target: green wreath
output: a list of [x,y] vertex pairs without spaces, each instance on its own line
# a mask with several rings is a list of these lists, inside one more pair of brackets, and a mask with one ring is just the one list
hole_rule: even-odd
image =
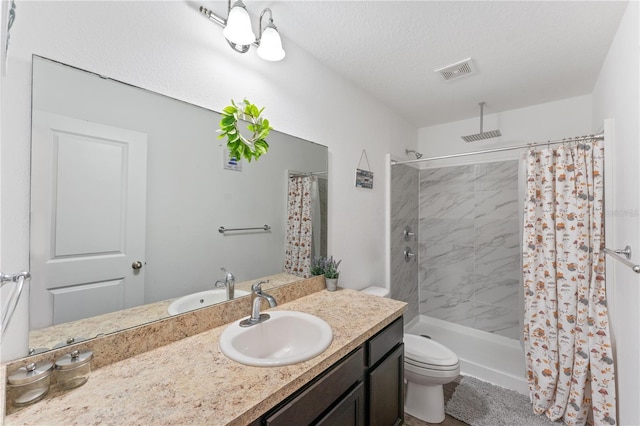
[[[250,163],[252,159],[257,159],[268,151],[269,146],[265,139],[273,128],[269,126],[269,122],[266,118],[260,117],[264,108],[258,109],[258,107],[245,99],[244,102],[244,108],[238,107],[232,99],[231,104],[223,109],[219,132],[221,133],[218,138],[227,138],[227,146],[231,157],[238,159],[245,157]],[[244,120],[249,122],[247,128],[253,135],[249,138],[242,135],[238,127],[238,120]]]

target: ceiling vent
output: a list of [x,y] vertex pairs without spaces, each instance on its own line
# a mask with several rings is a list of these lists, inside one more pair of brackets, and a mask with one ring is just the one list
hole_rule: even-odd
[[450,81],[459,79],[468,75],[474,74],[476,71],[472,58],[468,58],[448,66],[438,69],[434,70],[434,72],[438,73],[444,81]]

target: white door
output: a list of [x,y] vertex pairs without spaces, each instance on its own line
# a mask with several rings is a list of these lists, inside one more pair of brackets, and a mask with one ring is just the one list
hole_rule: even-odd
[[31,255],[30,327],[34,329],[110,312],[144,303],[144,267],[137,268],[136,262],[145,263],[145,241],[147,134],[40,111],[34,109],[32,120]]

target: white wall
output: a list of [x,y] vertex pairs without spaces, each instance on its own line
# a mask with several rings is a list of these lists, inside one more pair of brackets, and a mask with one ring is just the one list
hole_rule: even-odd
[[[268,117],[276,129],[329,147],[329,252],[342,260],[341,286],[356,288],[382,283],[385,271],[384,203],[385,153],[403,154],[405,144],[414,146],[418,132],[404,120],[374,99],[338,76],[285,38],[286,59],[275,64],[259,60],[253,48],[245,56],[233,52],[222,37],[221,29],[199,13],[198,2],[79,2],[29,1],[20,3],[17,19],[11,34],[12,47],[9,51],[9,72],[2,80],[2,179],[1,266],[4,273],[28,268],[29,226],[30,104],[31,54],[37,54],[85,69],[95,70],[116,79],[198,105],[219,111],[232,99],[248,98],[254,103],[267,107]],[[354,189],[355,172],[362,149],[366,149],[375,177],[374,190]],[[9,339],[5,339],[2,350],[2,359],[11,359]],[[211,7],[222,15],[227,3],[217,2]],[[280,30],[286,37],[286,23],[280,22]]]
[[[629,243],[634,251],[632,261],[640,264],[640,166],[640,110],[639,106],[640,90],[640,37],[639,33],[640,11],[638,2],[632,1],[628,6],[602,68],[593,92],[593,126],[609,118],[613,119],[612,161],[615,166],[611,171],[613,193],[611,197],[614,205],[607,206],[606,221],[613,221],[613,234],[607,236],[607,247],[620,249]],[[620,262],[609,261],[607,274],[609,290],[613,290],[612,329],[616,344],[617,360],[618,400],[619,404],[618,425],[640,425],[640,319],[640,277]]]
[[[467,143],[460,137],[479,133],[479,113],[477,118],[470,119],[436,125],[419,129],[419,151],[428,157],[484,150],[527,143],[558,139],[574,136],[590,134],[601,129],[592,127],[591,110],[591,95],[585,95],[527,107],[486,115],[490,108],[489,104],[485,106],[484,131],[500,129],[502,137]],[[437,166],[519,158],[520,151],[514,150],[489,155],[462,157],[452,160],[424,163],[423,166]]]

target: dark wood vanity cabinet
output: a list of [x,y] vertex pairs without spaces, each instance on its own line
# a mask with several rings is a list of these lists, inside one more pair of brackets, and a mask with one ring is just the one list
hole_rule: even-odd
[[404,421],[404,365],[403,322],[401,317],[367,342],[369,359],[366,379],[368,391],[368,408],[367,425],[374,426],[384,426],[401,425]]
[[402,342],[403,334],[403,318],[401,317],[388,326],[293,395],[256,421],[251,425],[282,426],[320,425],[325,426],[390,426],[403,424],[404,418],[404,386],[403,373],[404,347]]
[[[365,353],[364,348],[360,347],[328,370],[315,380],[264,417],[264,425],[271,426],[283,426],[316,424],[320,421],[325,421],[325,425],[339,423],[327,423],[333,413],[326,413],[341,404],[348,396],[346,395],[362,381],[364,370]],[[363,419],[353,424],[364,425],[364,401],[355,401],[356,409],[353,416],[356,420]],[[345,414],[336,416],[340,418]]]

